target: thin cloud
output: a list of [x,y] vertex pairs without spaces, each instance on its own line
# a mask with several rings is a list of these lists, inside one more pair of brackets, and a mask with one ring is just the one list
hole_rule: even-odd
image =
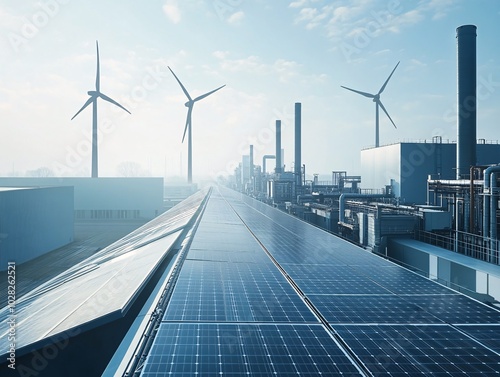
[[404,29],[420,23],[426,19],[438,20],[447,16],[457,5],[451,0],[423,0],[413,5],[409,3],[400,4],[394,7],[390,7],[385,3],[381,3],[364,0],[353,0],[349,1],[339,0],[334,2],[297,0],[288,6],[296,10],[295,23],[304,25],[305,29],[323,28],[327,37],[334,42],[357,38],[361,34],[367,34],[371,37],[377,37],[386,33],[399,33]]
[[175,24],[179,23],[181,20],[181,12],[177,2],[177,0],[167,0],[164,6],[163,5],[163,10],[168,19]]
[[230,16],[228,19],[228,23],[231,24],[235,25],[239,25],[243,19],[244,19],[245,15],[243,11],[238,11]]

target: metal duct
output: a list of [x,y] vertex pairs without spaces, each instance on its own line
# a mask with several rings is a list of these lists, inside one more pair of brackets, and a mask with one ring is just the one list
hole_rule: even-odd
[[394,196],[391,195],[383,194],[369,194],[349,193],[344,193],[340,195],[339,200],[339,222],[345,222],[345,203],[348,199],[352,198],[369,199],[390,198]]
[[476,25],[464,25],[456,28],[457,48],[457,104],[458,108],[457,115],[457,166],[456,179],[468,179],[470,174],[470,167],[476,165],[476,29]]
[[276,166],[275,170],[276,174],[282,173],[281,149],[281,120],[276,120],[276,155],[275,153],[276,159]]
[[262,172],[264,176],[266,173],[266,161],[269,159],[275,159],[275,155],[264,155],[263,158],[262,167],[263,165],[263,170]]
[[301,159],[301,103],[295,103],[295,160],[294,165],[295,169],[296,185],[301,187],[302,183],[302,174],[301,170],[302,166]]

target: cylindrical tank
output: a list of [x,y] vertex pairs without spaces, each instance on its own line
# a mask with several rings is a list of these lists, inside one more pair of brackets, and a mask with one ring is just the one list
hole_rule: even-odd
[[476,25],[464,25],[456,28],[457,48],[457,136],[457,179],[468,179],[470,174],[470,167],[476,165],[476,29]]

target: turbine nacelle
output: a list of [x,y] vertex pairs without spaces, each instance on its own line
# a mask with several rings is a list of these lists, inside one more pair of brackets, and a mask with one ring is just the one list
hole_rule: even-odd
[[87,94],[93,97],[95,97],[99,96],[99,92],[95,91],[90,91],[86,92],[89,93]]

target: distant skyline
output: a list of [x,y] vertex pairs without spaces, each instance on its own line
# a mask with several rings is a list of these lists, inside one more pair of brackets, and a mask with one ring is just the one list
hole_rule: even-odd
[[[57,176],[91,176],[91,112],[83,112],[71,122],[71,118],[87,97],[86,93],[95,78],[95,41],[99,40],[102,90],[131,111],[130,115],[113,106],[99,106],[99,176],[119,176],[119,166],[131,161],[154,176],[180,176],[185,179],[187,171],[187,145],[181,141],[186,119],[185,97],[167,66],[179,76],[193,97],[226,83],[224,90],[201,101],[193,115],[196,130],[193,134],[193,179],[231,173],[243,154],[249,154],[249,144],[254,144],[254,163],[260,165],[264,154],[274,154],[274,125],[276,119],[282,119],[282,143],[287,171],[293,166],[293,110],[295,102],[302,102],[302,160],[308,174],[329,175],[332,170],[345,170],[352,175],[359,174],[360,150],[375,145],[375,105],[343,89],[341,85],[371,93],[376,92],[397,62],[401,61],[383,95],[383,103],[398,128],[394,128],[387,117],[380,115],[380,144],[442,136],[444,140],[456,140],[456,27],[466,24],[477,25],[478,139],[500,140],[500,49],[497,38],[500,33],[500,2],[493,0],[349,1],[306,0],[289,1],[239,0],[156,0],[145,2],[125,1],[118,3],[92,1],[50,0],[14,2],[0,0],[0,66],[0,175],[8,175],[15,171],[22,175],[42,167],[50,168]],[[274,169],[274,161],[269,161],[268,171]]]

